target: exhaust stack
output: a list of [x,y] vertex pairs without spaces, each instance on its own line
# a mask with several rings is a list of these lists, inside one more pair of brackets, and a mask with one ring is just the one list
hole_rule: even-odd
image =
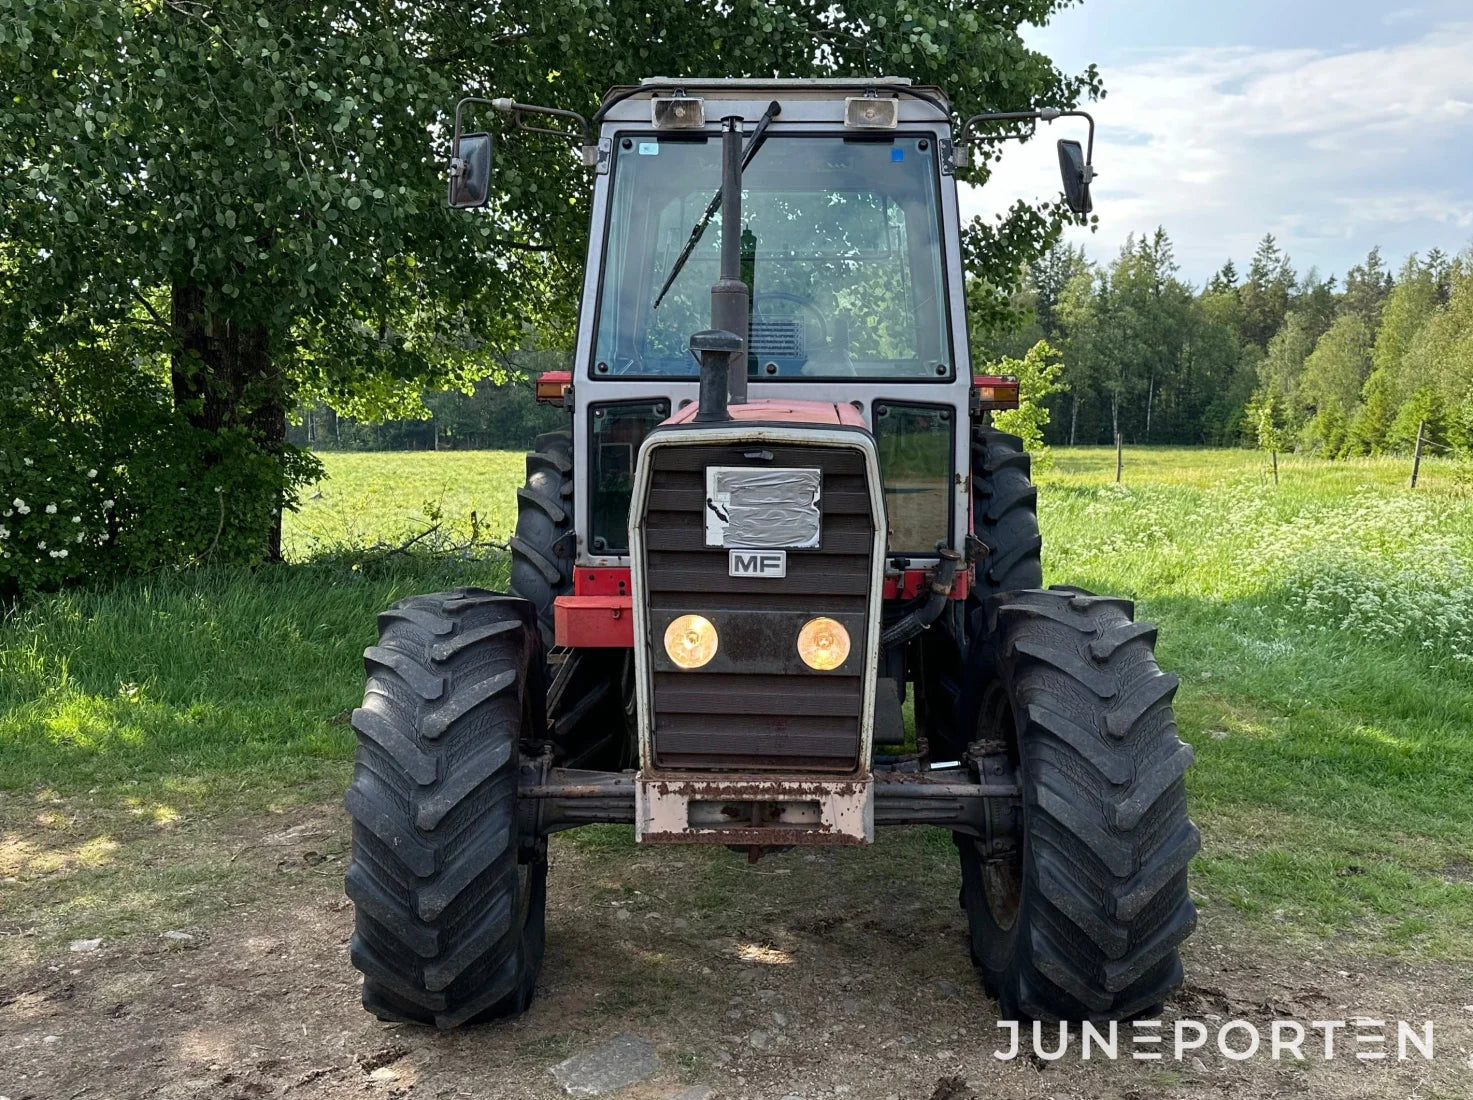
[[745,342],[733,332],[719,329],[709,329],[693,334],[689,348],[700,364],[700,386],[696,422],[701,423],[723,422],[732,420],[728,410],[728,391],[730,375],[730,364],[739,354],[745,367]]
[[722,230],[719,278],[711,288],[711,328],[693,336],[689,347],[701,364],[700,400],[696,420],[703,423],[729,420],[728,402],[743,403],[747,402],[746,335],[749,329],[749,289],[741,277],[741,185],[743,150],[742,120],[739,115],[723,118],[721,197]]

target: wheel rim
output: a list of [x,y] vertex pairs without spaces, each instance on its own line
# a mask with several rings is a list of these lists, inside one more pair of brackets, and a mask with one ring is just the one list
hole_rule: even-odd
[[[1015,926],[1021,906],[1023,881],[1023,857],[1021,844],[1005,855],[988,855],[980,842],[976,846],[981,864],[981,880],[984,896],[993,921],[1000,930],[1009,931]],[[1012,707],[1002,683],[994,680],[986,686],[982,694],[974,736],[974,740],[997,742],[1004,744],[1016,775],[1019,767],[1016,728]]]

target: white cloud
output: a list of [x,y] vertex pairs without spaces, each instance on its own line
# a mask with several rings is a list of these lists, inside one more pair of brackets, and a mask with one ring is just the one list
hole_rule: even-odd
[[[1265,231],[1273,231],[1301,268],[1342,271],[1372,244],[1382,243],[1389,255],[1439,245],[1450,252],[1465,244],[1473,213],[1473,24],[1457,22],[1403,44],[1342,50],[1195,48],[1168,51],[1103,71],[1109,96],[1091,108],[1099,123],[1095,160],[1099,176],[1094,192],[1100,232],[1077,235],[1097,257],[1113,254],[1127,234],[1165,225],[1174,238],[1185,276],[1200,281],[1230,255],[1242,266]],[[1058,173],[1051,139],[1068,135],[1061,121],[1028,145],[1008,148],[988,187],[962,196],[963,212],[995,215],[1017,197],[1052,197]]]

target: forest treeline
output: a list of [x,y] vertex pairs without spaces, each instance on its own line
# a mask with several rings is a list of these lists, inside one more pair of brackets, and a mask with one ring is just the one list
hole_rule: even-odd
[[[1473,451],[1473,249],[1457,258],[1438,250],[1408,257],[1394,271],[1376,248],[1341,278],[1311,269],[1300,275],[1272,235],[1263,237],[1244,274],[1230,259],[1199,289],[1181,278],[1169,235],[1160,227],[1152,234],[1129,238],[1112,262],[1092,262],[1083,248],[1059,243],[1026,269],[1006,311],[982,285],[970,287],[975,366],[1023,359],[1041,339],[1063,357],[1050,385],[1062,388],[1039,398],[1049,413],[1042,441],[1062,445],[1109,444],[1117,431],[1130,443],[1243,446],[1305,451],[1333,458],[1410,449],[1421,424],[1425,443],[1458,451]],[[479,382],[472,392],[426,392],[424,418],[362,422],[339,416],[325,405],[299,409],[291,440],[320,449],[527,448],[538,433],[561,425],[559,412],[534,404],[529,374],[571,366],[564,352],[527,350],[498,362],[497,378]]]
[[1437,250],[1407,257],[1394,271],[1376,248],[1340,279],[1311,269],[1301,276],[1271,234],[1262,239],[1244,274],[1230,259],[1199,289],[1181,279],[1169,235],[1160,230],[1129,239],[1110,263],[1093,263],[1080,247],[1058,244],[1028,269],[1013,299],[1016,326],[977,341],[983,361],[1021,355],[1042,339],[1062,353],[1064,390],[1044,398],[1051,415],[1043,437],[1057,444],[1109,443],[1117,432],[1132,443],[1252,445],[1338,457],[1407,449],[1422,425],[1428,443],[1461,451],[1473,449],[1473,249],[1455,258]]

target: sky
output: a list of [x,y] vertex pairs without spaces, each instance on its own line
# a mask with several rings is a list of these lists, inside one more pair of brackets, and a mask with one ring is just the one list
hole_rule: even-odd
[[[1262,234],[1272,231],[1301,274],[1311,268],[1341,276],[1376,244],[1394,267],[1408,254],[1438,247],[1453,254],[1473,244],[1473,0],[1373,3],[1368,0],[1085,0],[1024,37],[1069,73],[1097,63],[1108,95],[1088,109],[1097,117],[1094,200],[1098,231],[1070,230],[1069,239],[1100,261],[1114,256],[1128,236],[1163,226],[1172,237],[1182,276],[1198,286],[1231,257],[1243,273]],[[1016,199],[1050,198],[1058,194],[1055,138],[1085,136],[1077,121],[1062,120],[1040,130],[1041,140],[1008,147],[988,186],[963,196],[962,213],[994,216]]]

